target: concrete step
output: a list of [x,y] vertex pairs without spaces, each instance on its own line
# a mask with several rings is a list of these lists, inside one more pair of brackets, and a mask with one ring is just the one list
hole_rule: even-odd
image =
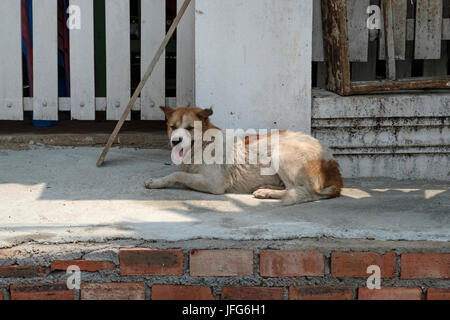
[[398,179],[425,179],[450,180],[450,111],[450,93],[446,91],[417,91],[411,92],[389,93],[344,97],[322,90],[314,90],[312,130],[314,136],[331,147],[340,164],[345,177],[390,177]]

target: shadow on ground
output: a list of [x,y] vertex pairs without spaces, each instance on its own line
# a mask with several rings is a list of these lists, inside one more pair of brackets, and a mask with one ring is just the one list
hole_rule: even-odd
[[143,182],[150,177],[160,177],[177,169],[167,164],[170,160],[169,151],[156,150],[112,149],[103,168],[96,168],[95,162],[102,149],[96,148],[40,148],[35,150],[21,151],[0,150],[0,247],[28,241],[58,242],[77,241],[104,241],[108,239],[183,240],[198,238],[233,239],[287,239],[307,237],[368,238],[383,240],[427,240],[450,241],[450,182],[410,181],[398,181],[390,179],[353,179],[345,181],[345,189],[341,198],[287,207],[283,207],[275,200],[264,201],[255,199],[250,195],[235,195],[215,196],[182,189],[160,190],[148,190],[143,187]]

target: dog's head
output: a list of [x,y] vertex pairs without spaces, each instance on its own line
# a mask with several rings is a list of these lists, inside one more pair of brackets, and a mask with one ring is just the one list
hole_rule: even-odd
[[212,125],[209,118],[213,113],[212,109],[188,108],[183,108],[161,107],[161,109],[165,114],[167,121],[167,125],[168,135],[170,139],[170,144],[172,148],[172,160],[176,163],[180,163],[193,147],[195,138],[194,129],[198,128],[201,123],[201,139],[206,131],[213,128],[219,129]]

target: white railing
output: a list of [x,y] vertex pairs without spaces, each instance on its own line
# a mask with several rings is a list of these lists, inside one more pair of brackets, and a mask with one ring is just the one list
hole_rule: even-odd
[[[106,111],[108,120],[118,120],[127,104],[132,93],[130,88],[131,78],[130,65],[131,61],[130,40],[130,0],[106,0],[105,11],[106,25],[106,76],[107,98],[96,97],[95,90],[94,46],[94,2],[90,0],[70,0],[70,5],[80,7],[81,28],[70,29],[70,80],[71,98],[58,98],[58,27],[57,14],[58,0],[33,0],[33,98],[23,98],[22,64],[21,0],[0,0],[0,11],[2,18],[0,22],[0,120],[23,120],[23,111],[33,111],[33,120],[58,120],[58,111],[71,111],[72,120],[95,120],[95,111]],[[192,3],[178,29],[177,42],[177,104],[186,106],[193,105],[194,79],[193,73],[194,63],[194,7]],[[141,26],[141,65],[143,70],[147,67],[165,35],[166,29],[166,0],[141,0],[142,21]],[[159,107],[166,104],[165,85],[165,56],[164,54],[133,109],[141,112],[141,120],[160,120],[165,118]],[[178,7],[184,1],[178,0]]]

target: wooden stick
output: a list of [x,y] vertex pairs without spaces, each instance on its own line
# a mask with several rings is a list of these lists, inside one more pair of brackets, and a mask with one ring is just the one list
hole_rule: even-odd
[[192,0],[185,0],[185,1],[178,14],[171,26],[159,49],[156,53],[152,61],[145,74],[134,93],[131,99],[119,121],[116,126],[107,143],[104,149],[97,162],[98,167],[102,166],[103,163],[106,156],[114,142],[124,123],[129,113],[134,105],[136,101],[147,81],[153,72],[162,54],[174,33],[180,21],[187,9],[191,1]]

